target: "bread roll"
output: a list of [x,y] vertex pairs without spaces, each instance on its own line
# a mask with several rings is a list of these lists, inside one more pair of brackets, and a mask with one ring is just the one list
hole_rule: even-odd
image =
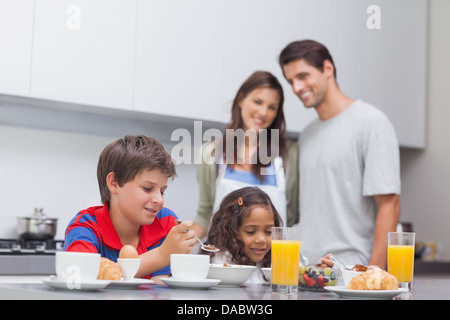
[[100,261],[100,268],[98,276],[98,279],[105,280],[121,280],[122,274],[121,270],[118,264],[106,258],[102,257]]
[[398,282],[395,276],[391,275],[385,271],[380,269],[370,269],[355,277],[349,282],[348,289],[353,290],[398,290]]

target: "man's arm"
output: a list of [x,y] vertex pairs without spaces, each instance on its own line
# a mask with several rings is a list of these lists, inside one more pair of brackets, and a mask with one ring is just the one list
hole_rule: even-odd
[[374,197],[378,210],[375,226],[374,235],[374,241],[371,258],[370,257],[369,265],[376,265],[383,269],[386,269],[387,259],[387,252],[388,232],[395,232],[400,213],[400,203],[399,196],[395,194],[389,194],[387,195],[376,195]]

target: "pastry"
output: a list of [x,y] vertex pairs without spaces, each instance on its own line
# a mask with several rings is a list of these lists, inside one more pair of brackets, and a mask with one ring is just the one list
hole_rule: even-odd
[[391,275],[385,271],[380,269],[369,269],[355,277],[350,281],[347,288],[351,290],[398,290],[398,282],[395,276]]
[[100,261],[100,268],[99,273],[97,278],[103,280],[121,280],[122,274],[121,270],[118,264],[106,258],[102,257]]

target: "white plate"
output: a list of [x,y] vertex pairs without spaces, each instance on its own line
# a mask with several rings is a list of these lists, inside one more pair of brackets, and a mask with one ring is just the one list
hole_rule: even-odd
[[142,285],[155,283],[154,282],[154,281],[149,279],[145,279],[136,278],[129,280],[123,280],[125,279],[119,280],[111,280],[109,286],[108,284],[107,288],[116,289],[131,289],[136,288]]
[[75,285],[67,282],[67,280],[58,279],[56,276],[52,276],[42,279],[41,280],[46,284],[53,288],[57,289],[70,290],[80,290],[89,291],[101,289],[105,287],[110,284],[110,281],[104,280],[96,280],[84,282],[81,282]]
[[207,279],[200,281],[192,281],[175,279],[171,277],[167,277],[169,278],[160,278],[165,284],[171,287],[176,288],[181,288],[202,289],[207,289],[220,283],[221,281],[222,280],[214,279]]
[[325,286],[324,289],[328,291],[333,292],[337,294],[341,297],[352,298],[377,299],[391,299],[398,295],[402,293],[408,292],[408,288],[400,288],[396,290],[352,290],[348,289],[344,286]]

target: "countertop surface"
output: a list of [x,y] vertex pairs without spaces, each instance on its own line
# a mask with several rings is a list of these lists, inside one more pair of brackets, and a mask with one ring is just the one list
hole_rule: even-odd
[[[106,288],[93,291],[53,289],[41,280],[48,278],[49,275],[35,276],[0,276],[0,299],[29,300],[67,300],[78,299],[101,300],[197,300],[203,301],[208,300],[248,300],[345,300],[334,293],[325,292],[300,291],[296,294],[290,295],[272,293],[269,285],[252,285],[237,287],[225,287],[217,286],[206,289],[199,289],[171,288],[165,285],[147,284],[131,289],[120,289]],[[397,298],[417,300],[450,300],[450,276],[418,276],[414,278],[412,295],[404,296],[397,296]]]

